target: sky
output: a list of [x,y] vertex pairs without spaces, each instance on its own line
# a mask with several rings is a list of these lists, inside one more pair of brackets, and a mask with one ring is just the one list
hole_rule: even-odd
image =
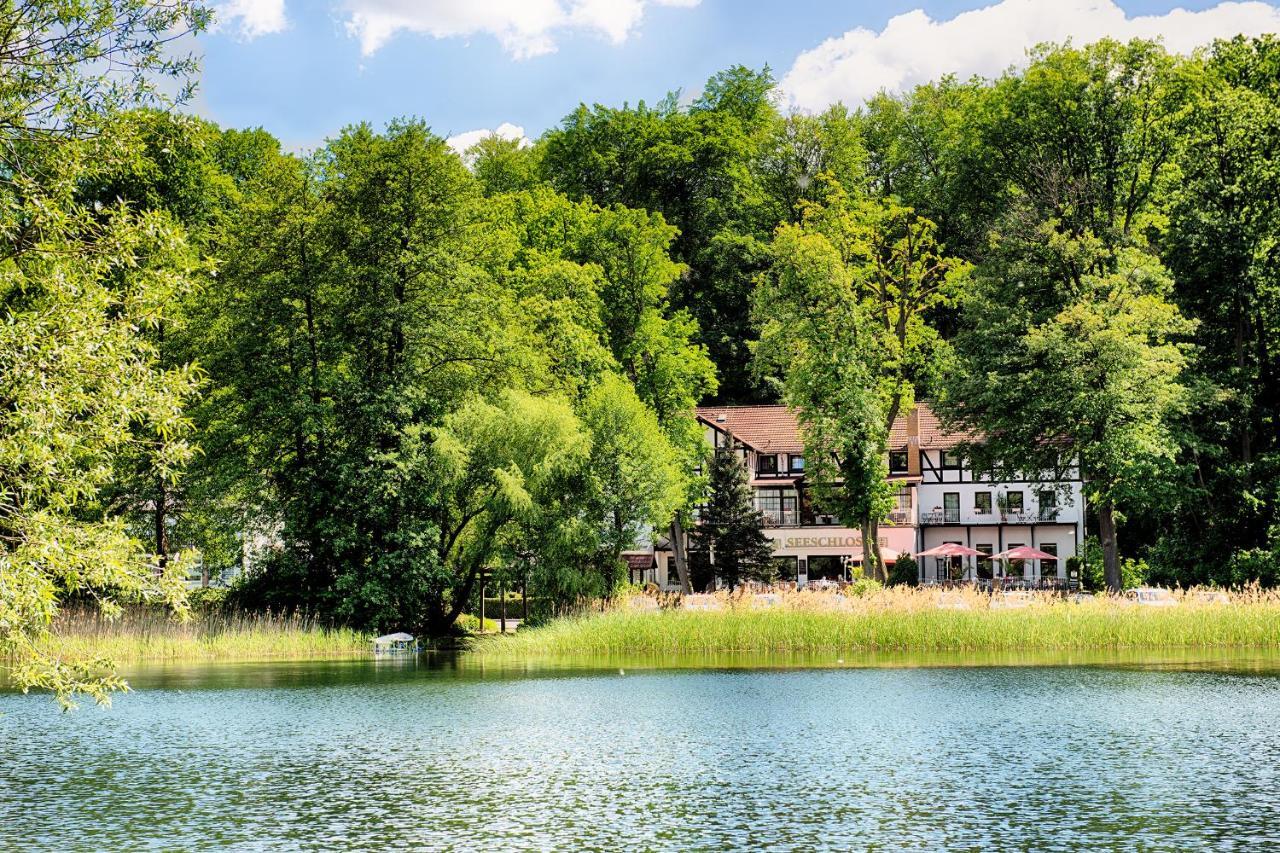
[[293,151],[314,148],[348,124],[366,120],[379,127],[395,117],[417,116],[460,148],[494,130],[506,136],[535,138],[581,103],[615,105],[658,100],[673,89],[693,98],[710,75],[732,65],[769,66],[781,83],[779,96],[785,109],[817,111],[838,100],[854,107],[881,89],[900,91],[946,74],[993,76],[1024,59],[1027,48],[1042,41],[1090,42],[1102,37],[1161,37],[1170,49],[1185,53],[1215,37],[1280,31],[1280,1],[1158,0],[652,0],[213,0],[219,23],[197,40],[203,63],[202,87],[192,107],[225,127],[265,127]]

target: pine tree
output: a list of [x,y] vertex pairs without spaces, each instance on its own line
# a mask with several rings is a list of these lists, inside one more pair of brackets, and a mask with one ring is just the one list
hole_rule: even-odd
[[772,559],[773,544],[764,534],[762,514],[755,508],[746,468],[733,447],[721,447],[716,450],[711,461],[708,498],[700,513],[699,522],[691,534],[691,565],[697,586],[704,589],[713,586],[715,578],[730,588],[749,581],[769,582],[775,578],[776,572]]

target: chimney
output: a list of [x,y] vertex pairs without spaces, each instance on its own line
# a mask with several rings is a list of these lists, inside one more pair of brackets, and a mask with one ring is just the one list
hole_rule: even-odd
[[921,477],[920,443],[919,405],[912,407],[907,416],[907,425],[908,476]]

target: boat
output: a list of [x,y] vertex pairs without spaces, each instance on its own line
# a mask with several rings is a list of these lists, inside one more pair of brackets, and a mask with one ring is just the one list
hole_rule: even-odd
[[403,632],[398,632],[378,637],[373,640],[374,656],[401,655],[415,655],[421,651],[414,636]]

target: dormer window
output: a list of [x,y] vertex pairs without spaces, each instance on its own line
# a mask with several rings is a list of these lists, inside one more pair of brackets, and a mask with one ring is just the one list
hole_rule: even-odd
[[943,469],[961,469],[961,457],[954,451],[944,450],[940,452],[940,467]]
[[891,474],[902,474],[908,472],[909,457],[907,451],[890,451],[888,455],[889,463],[889,470]]
[[776,475],[778,472],[778,460],[776,455],[757,455],[756,470],[758,475]]
[[805,470],[805,460],[802,455],[792,454],[789,457],[789,473],[794,474],[803,474]]

